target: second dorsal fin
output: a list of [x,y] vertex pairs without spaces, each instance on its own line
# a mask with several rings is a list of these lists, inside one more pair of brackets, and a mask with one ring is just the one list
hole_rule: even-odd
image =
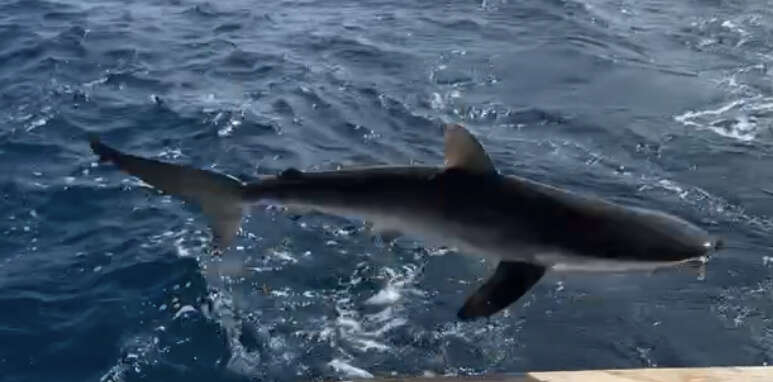
[[462,126],[457,124],[449,124],[445,126],[445,166],[448,168],[454,168],[463,169],[479,173],[495,173],[496,169],[482,146],[474,136],[466,129]]

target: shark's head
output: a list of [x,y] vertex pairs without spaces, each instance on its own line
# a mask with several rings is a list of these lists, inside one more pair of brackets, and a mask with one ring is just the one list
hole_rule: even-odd
[[711,256],[715,252],[725,246],[722,239],[689,222],[677,217],[656,211],[632,208],[633,212],[642,224],[643,229],[640,233],[642,242],[651,244],[656,250],[649,250],[650,261],[684,261]]

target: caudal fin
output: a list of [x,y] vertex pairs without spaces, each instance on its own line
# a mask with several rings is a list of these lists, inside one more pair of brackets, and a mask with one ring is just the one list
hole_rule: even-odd
[[215,244],[219,249],[223,249],[229,245],[235,236],[240,226],[242,215],[242,183],[228,176],[187,166],[172,164],[126,154],[104,144],[97,137],[91,136],[90,145],[94,153],[98,155],[101,162],[111,162],[127,173],[137,177],[146,183],[167,194],[177,196],[197,204],[202,210],[208,219],[213,232]]

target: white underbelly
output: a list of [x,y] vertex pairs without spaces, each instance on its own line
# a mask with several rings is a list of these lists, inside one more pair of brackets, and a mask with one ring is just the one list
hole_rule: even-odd
[[704,257],[693,258],[676,261],[643,261],[603,259],[591,257],[570,255],[558,253],[544,253],[535,256],[536,261],[557,272],[616,272],[639,271],[651,271],[662,268],[676,266],[687,263],[699,262],[704,263],[708,260]]
[[484,229],[437,218],[430,215],[423,215],[414,211],[379,211],[372,209],[365,209],[311,205],[306,205],[299,203],[284,203],[286,207],[296,210],[314,210],[328,214],[364,220],[372,224],[374,231],[388,231],[399,232],[419,239],[430,245],[440,245],[455,248],[461,252],[469,255],[486,257],[504,261],[521,261],[539,264],[557,272],[606,272],[649,271],[697,261],[705,262],[705,259],[697,258],[678,261],[647,261],[613,260],[558,252],[544,247],[537,247],[514,241],[506,243],[497,243],[491,232]]

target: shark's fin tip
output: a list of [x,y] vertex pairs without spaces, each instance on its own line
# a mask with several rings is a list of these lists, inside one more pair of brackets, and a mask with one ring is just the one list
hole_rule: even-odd
[[484,149],[477,139],[465,128],[461,125],[457,124],[447,124],[445,127],[445,166],[449,168],[459,168],[471,171],[483,173],[496,172],[494,165]]
[[465,321],[493,315],[517,300],[532,288],[544,275],[546,268],[541,266],[527,263],[501,261],[494,274],[477,290],[467,299],[464,305],[457,313],[458,318]]
[[99,137],[99,136],[94,133],[89,133],[88,138],[90,147],[94,153],[99,157],[99,162],[108,162],[113,161],[118,153],[118,151],[104,144]]

